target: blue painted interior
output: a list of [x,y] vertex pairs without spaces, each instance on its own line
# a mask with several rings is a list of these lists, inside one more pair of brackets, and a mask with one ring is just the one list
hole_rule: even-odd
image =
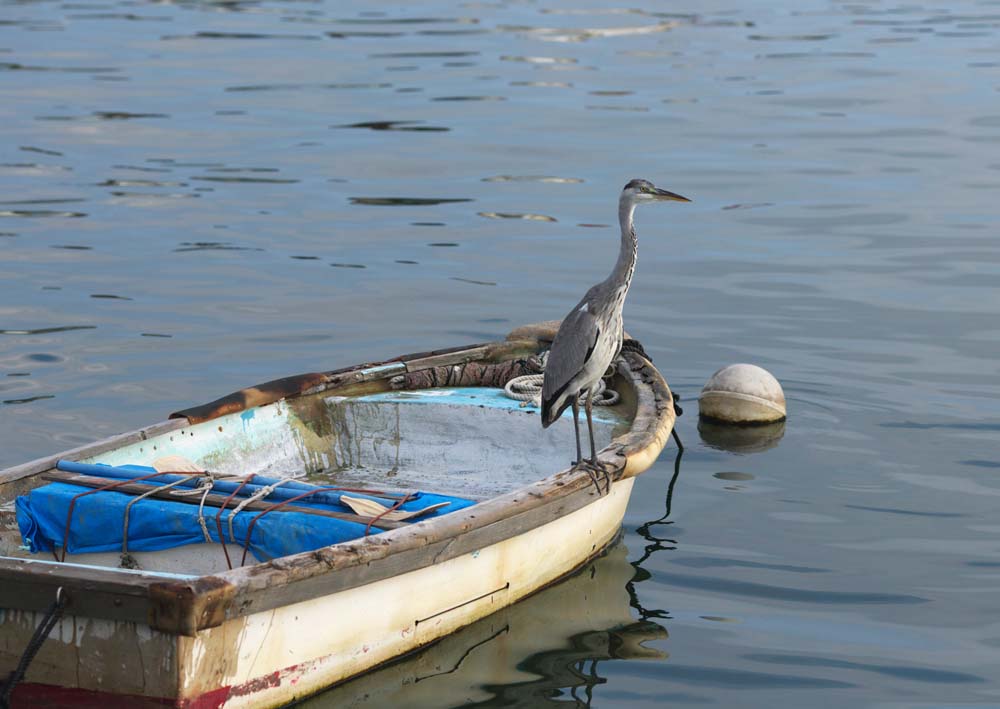
[[[356,401],[376,403],[429,404],[455,406],[477,406],[522,412],[526,415],[538,415],[537,407],[529,405],[522,406],[522,402],[507,397],[503,389],[480,387],[461,387],[457,388],[439,388],[411,391],[388,392],[351,398]],[[594,420],[610,424],[618,423],[622,418],[608,407],[594,407]],[[562,415],[567,418],[573,417],[570,408]]]

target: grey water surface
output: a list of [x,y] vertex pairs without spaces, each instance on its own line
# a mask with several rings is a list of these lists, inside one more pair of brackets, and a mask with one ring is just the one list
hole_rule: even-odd
[[[0,467],[162,419],[173,410],[278,376],[497,338],[518,324],[559,317],[611,267],[617,245],[616,198],[627,179],[642,176],[694,202],[647,206],[638,211],[639,261],[625,322],[687,404],[677,429],[688,447],[666,503],[674,471],[673,448],[636,484],[623,540],[629,573],[590,572],[617,611],[590,614],[588,592],[520,609],[505,627],[473,630],[425,657],[440,705],[934,707],[1000,704],[1000,1],[968,0],[936,4],[823,0],[673,3],[566,0],[410,3],[253,0],[182,1],[70,0],[0,2]],[[700,441],[694,399],[713,370],[738,360],[760,364],[783,381],[790,418],[776,447],[737,454]],[[384,692],[417,706],[420,684],[397,668],[309,700],[310,708],[345,706]],[[493,643],[510,641],[510,673],[474,660]]]

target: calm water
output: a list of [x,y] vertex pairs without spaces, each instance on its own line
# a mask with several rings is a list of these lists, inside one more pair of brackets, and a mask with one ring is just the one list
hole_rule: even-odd
[[[638,214],[640,261],[625,320],[689,407],[677,428],[687,445],[665,519],[673,449],[637,483],[621,547],[589,572],[405,665],[308,702],[314,709],[385,695],[416,705],[433,685],[432,705],[755,706],[1000,706],[1000,247],[1000,2],[771,2],[615,5],[589,0],[349,5],[321,0],[185,2],[0,2],[0,465],[6,466],[160,419],[176,408],[282,375],[502,336],[516,324],[558,317],[610,268],[617,245],[615,199],[628,178],[644,177],[694,199],[693,204],[645,206]],[[714,369],[740,360],[773,370],[786,387],[791,417],[778,447],[737,455],[700,443],[693,399]]]

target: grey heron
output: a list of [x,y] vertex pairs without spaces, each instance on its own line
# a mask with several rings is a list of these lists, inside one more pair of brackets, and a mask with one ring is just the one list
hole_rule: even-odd
[[658,188],[647,180],[633,179],[625,185],[619,200],[619,218],[621,230],[620,248],[615,266],[609,277],[592,287],[562,321],[551,346],[545,367],[541,398],[541,423],[546,429],[559,418],[567,407],[572,406],[577,456],[574,467],[583,466],[579,427],[579,400],[584,394],[591,453],[588,472],[599,491],[595,470],[602,470],[610,490],[610,476],[598,463],[592,420],[593,392],[609,366],[619,354],[623,339],[622,309],[633,276],[637,255],[637,242],[633,222],[634,209],[641,203],[657,201],[691,201],[683,196]]

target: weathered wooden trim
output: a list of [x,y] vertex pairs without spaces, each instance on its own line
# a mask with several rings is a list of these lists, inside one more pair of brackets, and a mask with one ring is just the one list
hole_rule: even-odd
[[26,477],[53,470],[59,460],[70,460],[75,461],[95,456],[107,451],[142,441],[152,437],[173,431],[187,426],[188,422],[181,420],[167,420],[138,430],[109,437],[96,442],[44,457],[0,471],[0,486]]
[[0,607],[40,611],[46,609],[53,599],[58,588],[62,587],[67,599],[66,615],[72,615],[147,623],[149,612],[149,587],[154,583],[163,582],[165,577],[161,575],[111,570],[74,564],[62,564],[0,556]]
[[397,375],[429,368],[476,361],[495,361],[519,354],[526,356],[537,351],[539,342],[529,339],[470,345],[405,355],[378,362],[361,364],[324,373],[310,373],[286,377],[236,391],[204,404],[171,413],[169,419],[185,419],[191,423],[199,423],[250,408],[317,393],[336,390],[339,395],[353,395],[387,390],[376,384],[369,390],[364,385],[386,380]]
[[150,584],[147,622],[154,630],[179,635],[196,636],[199,629],[221,625],[225,618],[225,609],[232,605],[236,590],[233,586],[221,578],[213,576],[204,576],[192,581],[168,582]]
[[406,370],[410,372],[433,368],[439,366],[448,366],[464,364],[472,361],[479,360],[486,352],[486,347],[476,348],[477,349],[465,350],[460,352],[426,357],[410,360],[404,360]]
[[338,375],[337,379],[328,381],[321,390],[330,389],[330,381],[336,381],[338,385],[342,385],[342,383],[345,379],[351,382],[366,382],[389,378],[406,372],[406,365],[402,362],[389,362],[389,363],[365,367]]
[[561,324],[561,320],[549,320],[520,326],[509,332],[506,336],[506,341],[525,340],[533,340],[545,343],[547,345],[552,342]]
[[621,453],[627,459],[621,477],[633,477],[643,472],[653,464],[668,441],[676,421],[676,415],[673,404],[673,395],[663,377],[648,360],[637,353],[629,352],[624,357],[634,381],[633,385],[638,397],[637,409],[630,432],[616,440],[621,446]]

